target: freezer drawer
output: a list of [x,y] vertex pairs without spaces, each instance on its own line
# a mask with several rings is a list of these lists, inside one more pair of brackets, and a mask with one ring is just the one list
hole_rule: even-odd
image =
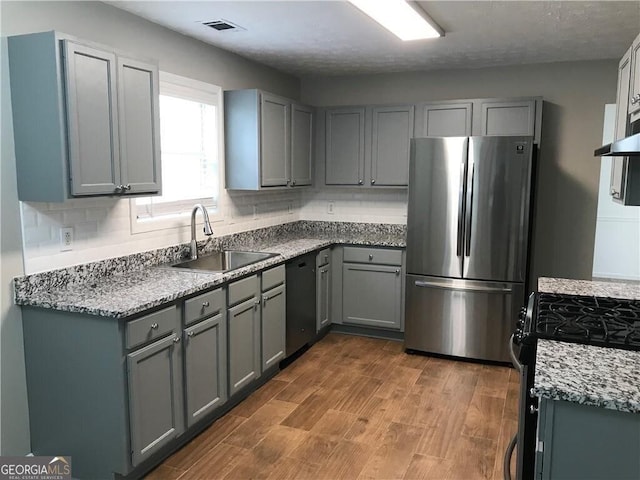
[[524,303],[524,285],[519,283],[484,282],[412,275],[406,275],[406,286],[405,349],[477,359],[505,362],[510,362],[507,346],[509,337],[515,328],[518,310]]

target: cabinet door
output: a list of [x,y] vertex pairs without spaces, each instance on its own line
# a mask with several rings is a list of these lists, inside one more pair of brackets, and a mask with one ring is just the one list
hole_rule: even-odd
[[636,113],[640,111],[640,34],[634,41],[631,48],[631,75],[630,90],[628,96],[628,110],[630,115],[632,115],[632,121],[637,120]]
[[400,267],[344,263],[343,268],[343,323],[395,329],[400,329],[402,298],[402,280]]
[[209,413],[224,404],[227,398],[227,354],[226,347],[227,341],[226,312],[223,312],[184,330],[185,346],[185,375],[187,426],[190,427]]
[[371,185],[404,186],[408,185],[409,169],[409,148],[410,140],[413,134],[414,122],[414,106],[398,106],[396,107],[373,107],[372,112],[372,137],[371,160]]
[[262,367],[263,371],[271,367],[284,358],[285,354],[286,328],[286,314],[285,285],[281,285],[262,294]]
[[468,136],[472,134],[471,126],[472,124],[472,103],[432,104],[420,105],[416,129],[416,137],[435,136]]
[[485,136],[518,135],[529,135],[533,136],[535,133],[535,100],[526,100],[522,101],[481,101],[481,114],[480,135]]
[[131,438],[132,464],[135,466],[170,442],[183,431],[182,386],[180,337],[171,335],[148,346],[127,355],[129,394],[129,407]]
[[290,178],[289,168],[290,154],[290,108],[288,100],[262,92],[261,100],[261,186],[286,186]]
[[291,186],[296,186],[311,185],[312,181],[312,142],[313,120],[313,110],[309,107],[293,104],[291,108]]
[[261,372],[260,345],[260,303],[255,296],[248,300],[228,310],[229,322],[228,335],[229,339],[228,343],[229,349],[228,355],[229,359],[229,395],[231,396],[260,376]]
[[330,185],[360,185],[364,183],[364,172],[365,154],[364,150],[365,120],[365,108],[351,108],[329,109],[326,114],[325,184]]
[[316,288],[317,292],[316,307],[316,331],[318,331],[330,324],[329,310],[330,312],[330,293],[331,265],[327,264],[316,269]]
[[[631,74],[631,62],[632,48],[629,48],[619,63],[617,93],[616,101],[617,107],[616,113],[615,136],[615,141],[626,136],[628,124],[628,116],[630,92]],[[615,201],[624,202],[625,192],[627,161],[627,157],[612,157],[611,165],[610,188],[610,194]]]
[[118,56],[117,62],[119,86],[118,91],[120,159],[121,182],[125,187],[125,193],[155,193],[160,192],[161,183],[159,121],[159,86],[157,66]]
[[89,195],[119,193],[120,175],[119,143],[117,121],[116,58],[114,54],[65,40],[63,44],[66,87],[67,116],[71,186],[71,195]]

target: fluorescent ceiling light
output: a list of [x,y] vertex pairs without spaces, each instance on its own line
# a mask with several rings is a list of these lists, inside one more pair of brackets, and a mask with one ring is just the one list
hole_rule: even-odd
[[414,40],[439,37],[444,35],[443,30],[417,5],[410,5],[406,0],[350,0],[348,1],[404,41]]

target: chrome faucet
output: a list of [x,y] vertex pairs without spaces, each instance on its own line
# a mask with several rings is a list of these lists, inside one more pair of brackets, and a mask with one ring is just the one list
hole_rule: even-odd
[[196,214],[198,209],[201,209],[203,215],[204,225],[203,232],[204,230],[205,235],[210,236],[213,234],[212,228],[206,208],[201,204],[196,204],[193,208],[191,214],[191,232],[190,253],[190,257],[192,261],[198,258],[196,238],[195,227],[195,220]]

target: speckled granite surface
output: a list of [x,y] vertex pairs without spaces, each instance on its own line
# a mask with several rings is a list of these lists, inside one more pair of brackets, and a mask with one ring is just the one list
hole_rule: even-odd
[[160,265],[180,260],[188,255],[189,249],[188,244],[172,247],[18,278],[14,280],[16,304],[74,312],[100,315],[118,318],[127,317],[165,303],[181,298],[280,263],[300,255],[335,244],[367,245],[405,247],[406,226],[398,225],[301,221],[274,227],[209,239],[199,244],[200,254],[226,249],[240,249],[277,253],[275,257],[226,273],[199,273],[166,268]]
[[555,278],[548,278],[542,277],[538,279],[538,289],[540,292],[551,293],[618,298],[640,300],[640,283],[610,281],[596,281],[578,280]]
[[538,340],[534,389],[534,394],[539,397],[555,400],[562,400],[627,412],[640,413],[640,352],[547,340]]

